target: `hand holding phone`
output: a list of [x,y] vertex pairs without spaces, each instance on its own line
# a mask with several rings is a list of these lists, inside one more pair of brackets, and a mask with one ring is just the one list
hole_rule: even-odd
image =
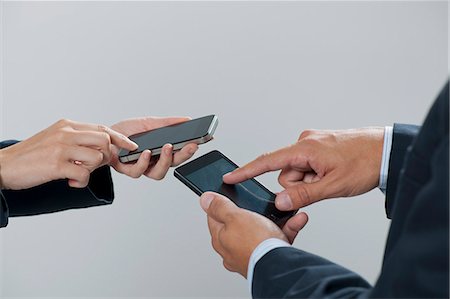
[[297,212],[295,211],[279,211],[275,206],[275,199],[276,195],[270,191],[254,179],[250,179],[241,183],[233,185],[223,183],[223,175],[239,167],[219,151],[212,151],[198,158],[175,169],[174,174],[176,177],[199,196],[206,191],[213,191],[221,194],[231,199],[239,207],[253,211],[267,217],[273,221],[281,228],[285,222]]
[[[180,150],[176,152],[172,152],[172,145],[167,144],[163,147],[162,152],[159,156],[152,159],[151,154],[148,150],[143,151],[140,155],[138,160],[134,163],[121,163],[118,155],[120,151],[120,147],[114,147],[111,159],[110,164],[117,172],[124,174],[133,178],[137,178],[143,175],[151,179],[160,180],[165,177],[170,167],[175,167],[191,158],[198,148],[197,144],[189,144],[185,146]],[[126,136],[131,136],[138,133],[185,122],[191,119],[187,117],[138,117],[123,120],[111,126],[112,129]]]
[[134,151],[121,150],[119,153],[119,158],[121,163],[136,161],[144,150],[150,150],[153,157],[160,154],[163,146],[166,144],[172,144],[175,152],[190,143],[202,144],[211,140],[218,124],[218,118],[214,115],[209,115],[207,116],[176,124],[133,135],[128,138],[138,144],[138,149]]

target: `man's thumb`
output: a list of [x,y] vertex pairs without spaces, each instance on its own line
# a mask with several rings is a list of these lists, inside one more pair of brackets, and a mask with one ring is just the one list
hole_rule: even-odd
[[237,207],[231,200],[224,196],[213,192],[205,192],[200,198],[200,204],[204,211],[211,217],[220,222],[225,223],[228,219],[232,215],[236,212]]
[[215,198],[215,194],[211,192],[204,192],[200,197],[200,205],[205,212],[208,210],[211,203],[214,199]]
[[276,207],[282,211],[295,210],[304,207],[322,199],[323,182],[319,182],[313,183],[299,183],[295,185],[289,187],[283,191],[278,194],[275,200]]

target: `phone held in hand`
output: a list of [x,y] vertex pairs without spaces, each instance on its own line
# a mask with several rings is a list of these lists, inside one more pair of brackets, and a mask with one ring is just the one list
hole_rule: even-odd
[[203,144],[211,140],[218,124],[218,119],[216,115],[209,115],[203,117],[177,124],[159,128],[130,136],[129,138],[133,141],[138,144],[138,149],[134,151],[129,151],[122,149],[119,153],[119,159],[121,163],[136,161],[144,150],[149,149],[153,157],[160,154],[163,146],[168,143],[173,145],[173,151],[179,150],[189,143]]
[[175,169],[174,174],[176,177],[199,196],[206,191],[213,191],[221,194],[227,197],[235,203],[239,207],[253,211],[267,217],[281,227],[285,224],[288,219],[294,215],[298,211],[280,211],[275,206],[275,199],[276,195],[270,191],[260,183],[254,179],[250,179],[241,183],[233,185],[223,183],[223,175],[239,167],[219,151],[212,151]]

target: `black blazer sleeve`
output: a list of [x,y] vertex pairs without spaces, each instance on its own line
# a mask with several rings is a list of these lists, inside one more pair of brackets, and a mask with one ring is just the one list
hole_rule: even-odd
[[[67,180],[60,180],[49,182],[45,184],[28,189],[22,190],[1,190],[0,195],[1,199],[0,212],[0,227],[6,226],[8,222],[8,217],[35,215],[60,211],[70,209],[82,208],[110,204],[113,202],[114,196],[113,185],[109,166],[104,166],[91,173],[90,181],[86,188],[72,188],[68,185]],[[14,144],[13,140],[0,143],[0,148]]]
[[397,187],[401,169],[403,165],[406,154],[408,150],[411,146],[413,142],[419,131],[420,127],[419,126],[403,124],[394,124],[393,131],[393,136],[389,164],[386,195],[385,205],[387,217],[391,219],[392,215],[391,211],[397,190]]
[[411,147],[407,150],[396,188],[396,193],[392,195],[396,199],[391,203],[390,212],[393,216],[386,245],[382,271],[370,296],[377,298],[390,298],[394,297],[409,298],[449,298],[449,87],[448,82],[432,107]]
[[349,298],[366,297],[372,287],[361,277],[355,273],[349,270],[313,254],[291,247],[281,247],[273,250],[269,252],[260,259],[255,266],[252,287],[252,292],[253,298]]
[[0,192],[0,228],[3,227],[7,226],[8,222],[8,211],[6,201],[1,191]]

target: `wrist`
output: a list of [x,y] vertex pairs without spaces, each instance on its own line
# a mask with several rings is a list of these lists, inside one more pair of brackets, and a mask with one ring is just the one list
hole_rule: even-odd
[[378,187],[384,192],[386,191],[387,185],[387,179],[389,167],[390,154],[392,146],[393,128],[392,126],[386,126],[384,130],[383,147],[381,164],[379,174],[379,182]]
[[7,189],[5,188],[4,179],[4,172],[6,157],[6,149],[0,149],[0,189]]
[[10,186],[8,178],[8,173],[10,172],[9,161],[11,160],[10,158],[12,154],[13,148],[12,146],[6,148],[0,149],[0,189],[10,189]]
[[369,127],[365,134],[368,134],[363,138],[363,142],[367,142],[368,147],[366,147],[367,152],[362,156],[365,164],[364,170],[367,174],[366,188],[365,192],[375,188],[379,185],[381,166],[382,168],[383,148],[384,143],[385,127]]
[[257,263],[261,258],[269,252],[277,248],[284,247],[289,247],[293,246],[284,240],[277,238],[270,238],[261,242],[253,251],[248,262],[247,273],[246,277],[248,281],[250,293],[252,292],[252,286],[254,270]]

